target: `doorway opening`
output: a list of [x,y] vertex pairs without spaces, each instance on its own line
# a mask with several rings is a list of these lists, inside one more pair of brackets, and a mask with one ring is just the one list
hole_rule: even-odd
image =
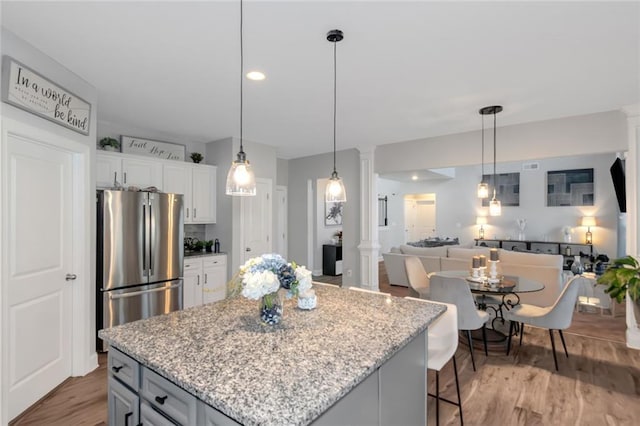
[[424,193],[422,194],[405,194],[404,199],[405,239],[405,243],[418,241],[436,236],[436,193]]

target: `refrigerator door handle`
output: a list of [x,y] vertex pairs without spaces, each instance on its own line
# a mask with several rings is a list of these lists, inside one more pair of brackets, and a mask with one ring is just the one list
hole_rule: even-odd
[[122,299],[126,298],[133,297],[143,294],[150,293],[166,291],[172,289],[180,287],[183,284],[175,284],[168,287],[161,287],[153,289],[127,293],[121,294],[109,294],[109,299],[112,300]]
[[153,242],[152,237],[155,230],[155,221],[153,220],[152,205],[152,200],[150,197],[149,206],[149,225],[150,229],[149,234],[149,261],[148,265],[149,271],[149,277],[153,276],[153,254],[151,250],[153,246]]
[[142,231],[143,235],[142,242],[143,240],[142,249],[142,256],[143,276],[146,277],[148,276],[147,259],[148,248],[146,243],[147,239],[147,221],[146,204],[143,203],[142,216],[142,224],[143,222]]

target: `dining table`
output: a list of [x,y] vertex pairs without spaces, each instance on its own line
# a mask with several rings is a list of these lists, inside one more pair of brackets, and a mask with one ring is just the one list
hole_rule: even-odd
[[[492,318],[487,329],[487,342],[495,349],[501,350],[505,347],[509,331],[509,328],[504,319],[504,309],[509,310],[520,303],[520,294],[537,292],[542,291],[545,287],[543,283],[522,276],[500,275],[491,283],[488,276],[473,278],[468,271],[460,270],[439,271],[432,274],[444,277],[462,278],[466,280],[472,294],[476,295],[475,302],[478,308],[490,312]],[[480,336],[474,336],[474,341],[481,340]],[[519,333],[519,327],[515,327],[515,332]]]

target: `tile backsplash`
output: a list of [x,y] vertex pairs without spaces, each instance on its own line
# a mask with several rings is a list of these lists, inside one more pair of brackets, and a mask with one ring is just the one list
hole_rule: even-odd
[[196,238],[200,241],[206,241],[206,225],[202,224],[185,224],[184,227],[184,237]]

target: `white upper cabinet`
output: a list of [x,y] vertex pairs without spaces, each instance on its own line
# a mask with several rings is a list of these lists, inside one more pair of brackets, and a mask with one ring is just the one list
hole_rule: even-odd
[[99,188],[109,188],[115,186],[115,181],[124,187],[135,186],[141,188],[145,188],[153,185],[162,191],[162,163],[155,160],[150,160],[134,156],[128,156],[123,154],[119,154],[98,152],[96,156],[96,186]]
[[112,188],[116,180],[123,187],[136,186],[142,189],[151,186],[155,186],[161,191],[167,193],[176,193],[184,195],[184,223],[189,224],[216,223],[216,167],[212,166],[176,161],[149,159],[134,155],[98,151],[96,158],[96,188]]
[[211,166],[201,166],[192,168],[192,197],[191,197],[193,209],[193,223],[216,223],[216,168]]

